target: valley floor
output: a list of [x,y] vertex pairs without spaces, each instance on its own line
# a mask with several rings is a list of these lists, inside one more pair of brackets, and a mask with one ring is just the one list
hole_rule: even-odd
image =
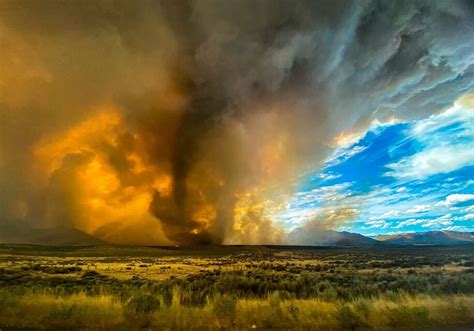
[[35,329],[56,330],[224,330],[261,329],[327,330],[471,330],[474,326],[474,246],[358,249],[350,248],[313,248],[303,247],[223,246],[203,248],[145,247],[54,247],[11,245],[2,245],[0,249],[0,330],[31,330]]

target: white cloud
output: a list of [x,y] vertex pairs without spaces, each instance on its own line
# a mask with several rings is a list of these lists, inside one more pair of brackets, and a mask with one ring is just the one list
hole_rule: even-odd
[[326,162],[327,165],[329,165],[333,166],[341,163],[358,154],[362,152],[369,147],[367,146],[355,146],[353,147],[345,148],[337,150]]
[[474,200],[474,194],[451,194],[446,197],[444,201],[441,201],[436,204],[436,206],[444,206],[449,207],[457,204],[460,203],[472,200]]
[[426,205],[416,205],[411,208],[407,210],[407,213],[420,213],[429,211],[431,209],[430,206]]
[[453,224],[453,222],[449,219],[453,218],[451,214],[448,214],[437,218],[436,219],[428,220],[421,225],[421,227],[428,228],[426,227],[433,228],[439,228],[443,226],[449,226]]
[[443,226],[449,226],[453,224],[452,220],[450,220],[454,217],[450,214],[447,214],[440,217],[433,219],[414,219],[416,218],[406,220],[401,222],[397,224],[394,228],[400,228],[409,226],[420,225],[424,228],[439,228]]
[[421,226],[425,228],[439,228],[443,226],[448,226],[453,224],[452,221],[447,221],[431,220],[422,225]]
[[390,223],[388,223],[383,220],[373,220],[375,221],[370,221],[366,222],[366,225],[369,225],[362,228],[367,229],[373,229],[377,228],[386,229],[389,227],[390,227]]
[[472,228],[469,228],[464,226],[454,225],[456,226],[451,226],[441,229],[444,231],[472,231]]
[[474,144],[470,143],[471,144],[458,144],[449,146],[437,147],[426,149],[412,156],[403,159],[397,163],[391,164],[386,167],[392,170],[387,175],[399,178],[420,179],[426,178],[432,175],[440,173],[448,173],[466,166],[474,165]]
[[474,211],[474,205],[470,206],[465,209],[465,212],[469,212]]
[[459,216],[459,220],[463,221],[474,220],[474,213],[471,213],[469,214],[464,215],[460,217]]
[[393,218],[397,217],[401,215],[401,212],[397,210],[391,210],[389,211],[384,213],[379,217],[382,218]]
[[322,173],[317,177],[319,177],[323,180],[328,180],[340,178],[343,175],[338,174],[328,173]]
[[408,226],[416,225],[424,223],[427,220],[419,219],[410,219],[403,221],[397,224],[394,228],[400,228]]

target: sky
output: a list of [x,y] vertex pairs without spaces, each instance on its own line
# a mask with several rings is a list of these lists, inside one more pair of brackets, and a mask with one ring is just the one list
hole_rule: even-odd
[[[338,228],[371,236],[408,232],[417,232],[447,230],[454,231],[474,231],[474,112],[473,103],[469,104],[469,98],[465,98],[465,102],[460,102],[440,113],[415,121],[394,121],[385,124],[375,123],[366,132],[343,143],[345,146],[336,147],[321,169],[304,176],[299,182],[298,191],[291,199],[286,208],[274,216],[281,218],[286,227],[291,229],[298,227],[328,210],[344,207],[354,211],[351,221],[340,223]],[[470,96],[471,103],[474,98]]]
[[471,229],[472,131],[472,95],[474,91],[474,3],[469,0],[293,0],[236,0],[124,1],[0,0],[0,233],[18,233],[17,229],[40,230],[63,228],[82,232],[110,243],[159,245],[300,243],[297,232],[316,239],[331,230],[345,229],[366,234],[443,229]]

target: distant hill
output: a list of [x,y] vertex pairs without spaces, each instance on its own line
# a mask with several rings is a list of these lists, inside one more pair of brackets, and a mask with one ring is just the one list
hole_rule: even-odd
[[344,231],[340,232],[334,231],[330,231],[332,234],[322,241],[322,245],[333,246],[374,246],[383,245],[384,243],[357,233],[353,233]]
[[35,228],[23,222],[10,222],[0,224],[0,244],[25,244],[40,245],[63,246],[76,246],[99,245],[103,245],[107,243],[95,237],[73,228],[62,227],[48,228]]
[[391,243],[380,241],[360,234],[343,231],[341,232],[330,230],[318,231],[317,233],[304,231],[304,228],[295,228],[289,235],[289,242],[293,244],[299,245],[322,246],[344,246],[363,247],[384,246],[391,245]]
[[470,243],[474,244],[474,232],[439,231],[430,231],[428,232],[405,233],[399,234],[387,235],[383,235],[376,237],[377,240],[390,243],[402,245],[449,245],[470,244]]

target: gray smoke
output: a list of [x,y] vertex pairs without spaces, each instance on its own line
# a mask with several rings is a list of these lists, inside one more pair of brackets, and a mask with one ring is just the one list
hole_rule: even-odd
[[[346,130],[363,130],[375,119],[383,121],[394,117],[404,120],[422,118],[448,107],[460,96],[474,89],[474,4],[470,1],[246,1],[126,1],[68,2],[50,1],[0,1],[0,188],[0,217],[9,221],[20,219],[33,224],[58,224],[82,228],[84,215],[80,182],[74,176],[100,156],[119,180],[121,189],[150,190],[150,203],[145,209],[157,218],[167,238],[173,242],[194,243],[222,242],[235,230],[240,238],[246,238],[245,230],[235,229],[234,211],[241,195],[265,191],[323,160],[330,140]],[[119,140],[112,143],[100,137],[88,143],[86,150],[65,153],[56,169],[46,178],[35,173],[36,158],[32,150],[42,141],[69,129],[95,113],[104,104],[115,104],[123,119]],[[171,194],[155,191],[147,184],[163,173],[172,178]],[[116,227],[120,233],[110,240],[122,242],[127,233],[147,233],[142,222],[132,231],[121,220]],[[130,157],[138,152],[152,170],[136,175]],[[91,232],[102,237],[114,227],[110,225]],[[138,235],[137,242],[167,239],[143,239]]]

